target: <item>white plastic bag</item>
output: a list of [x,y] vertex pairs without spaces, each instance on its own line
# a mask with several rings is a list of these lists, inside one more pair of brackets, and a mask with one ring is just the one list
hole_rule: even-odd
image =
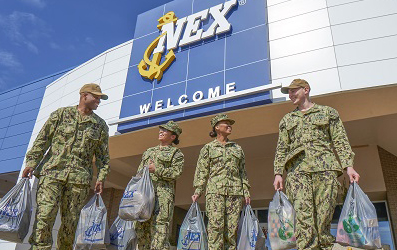
[[110,237],[108,228],[107,217],[107,211],[104,202],[99,194],[95,194],[90,200],[83,208],[81,212],[79,222],[77,227],[74,245],[74,250],[89,249],[106,249],[106,245],[110,244]]
[[24,239],[28,232],[31,218],[32,208],[31,193],[31,189],[30,182],[28,178],[23,178],[0,200],[0,239],[4,240],[18,243],[22,243]]
[[134,222],[132,221],[127,221],[123,220],[118,217],[117,217],[110,229],[110,244],[107,249],[116,250],[134,250],[136,249],[137,241],[137,236],[134,227]]
[[181,226],[177,246],[177,250],[208,250],[208,243],[207,236],[204,223],[199,206],[195,201],[191,206]]
[[268,224],[268,231],[270,244],[272,250],[284,250],[296,248],[296,238],[294,233],[295,227],[295,211],[292,205],[289,201],[286,195],[282,191],[277,191],[269,205]]
[[350,186],[348,191],[340,217],[338,225],[336,241],[342,244],[356,247],[370,249],[381,248],[381,244],[378,221],[375,207],[364,192],[360,188],[357,183],[353,182]]
[[265,237],[260,227],[259,222],[254,213],[250,205],[246,205],[239,222],[238,236],[237,247],[238,250],[259,250],[266,249],[265,242]]
[[121,219],[129,221],[138,221],[142,222],[150,219],[154,208],[155,202],[155,197],[153,185],[150,176],[148,167],[144,167],[142,175],[137,174],[137,176],[133,177],[128,184],[126,188],[122,198],[120,202],[119,211],[118,215]]

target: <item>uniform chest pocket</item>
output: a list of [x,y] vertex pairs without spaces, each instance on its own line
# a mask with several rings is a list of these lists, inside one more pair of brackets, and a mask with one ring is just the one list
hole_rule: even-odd
[[313,117],[312,121],[312,125],[313,124],[317,126],[324,126],[329,124],[329,119],[327,117],[321,116],[316,116],[318,117]]
[[209,153],[209,157],[212,159],[216,159],[222,156],[222,152],[220,151],[215,150],[211,150]]
[[241,160],[242,158],[242,152],[239,150],[232,150],[231,153],[232,156],[238,160]]
[[165,165],[167,165],[171,164],[173,154],[172,156],[172,153],[160,153],[158,156],[158,158],[159,162]]
[[99,130],[100,129],[88,128],[85,132],[87,137],[91,140],[98,141],[100,138],[100,134],[101,134]]

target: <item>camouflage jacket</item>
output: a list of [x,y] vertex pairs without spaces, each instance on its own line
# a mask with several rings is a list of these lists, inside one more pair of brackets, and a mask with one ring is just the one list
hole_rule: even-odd
[[242,195],[245,197],[250,197],[249,190],[250,186],[248,180],[245,167],[245,156],[241,147],[234,142],[228,142],[224,145],[215,139],[215,140],[207,144],[201,149],[195,173],[194,180],[195,194],[202,195],[206,186],[206,193],[211,194],[212,193],[226,195]]
[[175,191],[176,179],[179,178],[183,171],[184,160],[184,156],[180,149],[171,145],[162,147],[159,145],[148,149],[143,153],[141,162],[138,169],[138,172],[142,170],[146,166],[150,165],[150,159],[153,161],[156,168],[154,173],[150,173],[151,178],[156,193],[158,194],[166,195],[174,199]]
[[[343,169],[353,166],[354,153],[353,153],[350,145],[342,122],[337,111],[331,107],[314,104],[314,106],[306,112],[302,112],[297,109],[285,115],[282,119],[279,125],[279,136],[274,164],[274,174],[282,174],[285,168],[288,172],[290,160],[299,153],[304,152],[306,165],[300,171],[316,172],[329,170],[338,171],[340,175]],[[337,153],[342,165],[339,164],[333,151],[334,148]]]
[[[90,184],[93,174],[93,160],[95,155],[95,163],[98,170],[97,181],[104,181],[109,171],[109,157],[108,142],[109,136],[108,131],[108,127],[104,120],[94,113],[88,116],[84,116],[79,113],[77,106],[60,108],[52,113],[37,136],[32,147],[26,155],[26,166],[34,168],[37,176],[48,176],[53,178],[71,183],[80,184]],[[48,151],[43,160],[42,159],[48,148]]]

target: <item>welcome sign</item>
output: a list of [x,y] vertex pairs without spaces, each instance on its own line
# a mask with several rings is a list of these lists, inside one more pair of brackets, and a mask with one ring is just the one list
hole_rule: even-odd
[[118,125],[118,132],[125,132],[162,123],[170,119],[179,120],[230,110],[269,103],[271,102],[270,90],[280,86],[270,85],[270,68],[268,42],[268,33],[266,1],[262,0],[176,0],[144,13],[138,16],[134,37],[133,47],[121,111],[119,120],[112,123]]

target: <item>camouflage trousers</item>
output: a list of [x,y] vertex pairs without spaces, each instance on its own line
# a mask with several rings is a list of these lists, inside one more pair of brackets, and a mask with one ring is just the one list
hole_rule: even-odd
[[242,204],[242,196],[231,196],[216,194],[206,194],[206,209],[208,220],[208,225],[207,229],[208,235],[208,244],[209,250],[236,250],[237,246],[236,239],[237,241],[237,235],[238,223],[240,215]]
[[155,205],[152,217],[148,221],[136,223],[136,231],[138,239],[138,244],[139,250],[166,250],[170,249],[169,234],[170,236],[170,224],[172,220],[174,207],[174,199],[173,195],[164,193],[156,193],[155,198]]
[[297,239],[297,245],[298,249],[332,249],[332,243],[336,240],[330,233],[332,219],[336,204],[338,191],[340,184],[337,178],[338,172],[334,171],[314,172],[306,172],[292,171],[287,174],[286,183],[286,189],[287,195],[296,211],[296,227],[295,231]]
[[72,250],[76,228],[78,223],[81,210],[88,195],[90,186],[89,185],[73,184],[42,176],[39,180],[36,196],[37,210],[36,209],[35,221],[32,234],[29,240],[32,250],[51,250],[53,245],[52,238],[52,231],[59,208],[60,209],[61,219],[61,225],[58,234],[57,249],[64,250]]

